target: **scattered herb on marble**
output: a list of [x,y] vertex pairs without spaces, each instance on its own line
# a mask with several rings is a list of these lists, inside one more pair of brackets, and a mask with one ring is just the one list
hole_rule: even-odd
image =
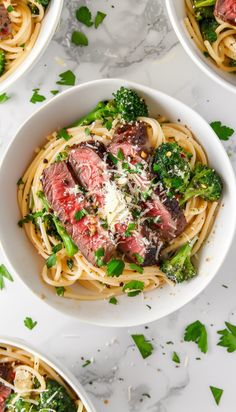
[[89,42],[87,36],[82,32],[77,31],[73,31],[71,38],[71,42],[77,46],[88,46]]
[[1,264],[0,267],[0,290],[4,289],[5,285],[4,278],[12,282],[13,282],[13,278],[9,272],[4,264]]
[[143,397],[151,398],[150,394],[146,393],[143,393],[142,396]]
[[52,90],[49,92],[53,95],[57,95],[59,92],[59,90]]
[[34,329],[37,324],[37,321],[33,321],[32,319],[33,318],[27,317],[24,319],[24,323],[25,327],[29,329],[30,330]]
[[153,351],[153,347],[151,343],[147,340],[143,334],[139,334],[135,335],[131,335],[131,336],[140,352],[143,358],[145,359],[151,355]]
[[204,353],[206,353],[208,349],[208,345],[207,332],[205,326],[198,320],[188,325],[185,330],[184,339],[185,341],[189,342],[191,341],[197,343],[200,350]]
[[118,299],[117,301],[116,297],[111,297],[109,301],[110,304],[117,305],[118,303]]
[[70,70],[67,71],[60,74],[59,75],[60,80],[57,81],[56,84],[68,86],[73,86],[75,85],[76,77],[74,73]]
[[95,28],[97,29],[102,23],[106,16],[106,14],[100,11],[98,11],[95,18]]
[[0,95],[0,104],[4,103],[11,98],[6,94],[8,93],[4,93]]
[[223,390],[219,388],[213,387],[215,386],[210,386],[210,389],[217,405],[219,405],[223,392]]
[[172,361],[179,364],[180,363],[180,359],[177,353],[175,352],[173,352],[172,357]]
[[58,296],[64,296],[65,290],[65,288],[63,287],[55,287],[56,293]]
[[229,140],[229,139],[234,133],[234,129],[231,128],[222,124],[220,121],[213,121],[215,122],[211,122],[210,125],[219,138],[221,140],[225,140],[223,141]]
[[39,90],[41,89],[37,88],[35,89],[33,89],[33,94],[30,100],[31,103],[35,104],[39,102],[42,102],[46,100],[46,97],[42,95],[39,94]]
[[91,364],[91,361],[90,360],[86,360],[84,364],[83,363],[82,367],[86,367]]
[[78,21],[84,24],[88,27],[91,27],[93,25],[92,16],[92,15],[89,9],[85,6],[81,6],[80,8],[76,10],[76,17]]
[[125,267],[125,262],[120,259],[112,259],[108,262],[107,267],[107,272],[108,276],[115,277],[113,276],[118,277],[122,274]]
[[221,335],[218,344],[218,346],[221,346],[227,348],[227,352],[229,352],[230,353],[235,351],[236,349],[236,326],[228,322],[225,322],[225,324],[227,328],[223,330],[217,331],[218,334]]

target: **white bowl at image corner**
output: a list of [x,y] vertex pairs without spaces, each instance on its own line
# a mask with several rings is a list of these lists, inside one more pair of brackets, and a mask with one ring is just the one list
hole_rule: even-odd
[[16,338],[4,337],[0,337],[0,345],[5,344],[10,345],[28,352],[34,356],[40,359],[48,365],[58,373],[64,380],[74,391],[78,397],[83,403],[87,412],[96,412],[95,408],[92,404],[87,394],[79,382],[74,375],[63,366],[56,360],[50,356],[43,354],[40,350],[40,352],[35,348],[31,345],[28,345],[24,340]]
[[64,0],[51,0],[44,17],[39,35],[32,49],[28,55],[18,67],[4,80],[2,82],[0,77],[0,94],[8,89],[16,81],[29,71],[34,65],[45,51],[53,36],[55,32],[59,22],[63,5]]
[[232,92],[236,93],[236,75],[233,73],[228,73],[222,70],[216,66],[210,58],[206,58],[203,54],[197,47],[194,42],[191,38],[185,26],[184,21],[185,16],[186,18],[185,4],[185,0],[165,0],[168,13],[171,23],[181,44],[196,65],[206,74],[213,80],[228,90]]
[[[194,111],[182,103],[158,91],[126,81],[117,79],[110,79],[89,82],[70,89],[59,95],[43,106],[25,122],[15,136],[10,146],[3,157],[0,167],[0,187],[2,191],[0,206],[0,240],[2,248],[8,261],[9,269],[14,275],[18,274],[21,279],[36,296],[45,296],[44,302],[64,313],[77,318],[78,320],[94,324],[116,327],[143,324],[160,318],[180,308],[199,294],[209,283],[213,279],[225,258],[234,234],[236,218],[235,206],[236,202],[236,192],[234,174],[228,157],[221,143],[209,125]],[[89,111],[101,100],[112,98],[112,93],[123,85],[134,89],[145,98],[150,109],[150,114],[154,116],[161,113],[174,122],[179,119],[191,129],[205,149],[208,155],[210,164],[219,172],[224,182],[224,190],[222,202],[214,227],[214,232],[210,237],[210,242],[205,243],[199,258],[199,276],[189,282],[172,287],[167,286],[145,294],[145,298],[141,295],[133,298],[125,296],[119,297],[119,305],[112,305],[105,301],[77,301],[69,300],[56,296],[54,289],[49,287],[41,281],[40,273],[44,262],[27,238],[24,231],[17,226],[17,222],[20,218],[16,195],[16,183],[33,159],[35,148],[43,146],[47,135],[58,128],[71,124]],[[151,310],[145,305],[151,305]]]

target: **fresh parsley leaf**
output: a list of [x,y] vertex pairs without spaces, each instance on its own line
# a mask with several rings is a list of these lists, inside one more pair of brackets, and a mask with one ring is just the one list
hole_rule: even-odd
[[59,153],[58,153],[55,159],[55,162],[59,162],[64,160],[68,158],[68,152],[64,151],[63,151]]
[[125,264],[123,260],[117,259],[113,259],[109,261],[107,265],[107,272],[108,276],[114,277],[114,276],[118,277],[123,273],[125,266]]
[[208,347],[207,332],[205,326],[198,320],[191,324],[186,327],[184,336],[184,340],[189,342],[191,341],[197,343],[200,350],[204,353],[206,353],[208,349]]
[[19,178],[18,182],[17,180],[17,186],[19,186],[23,184],[24,184],[24,182],[22,178]]
[[130,263],[129,265],[130,269],[131,269],[141,274],[143,274],[144,270],[143,267],[140,266],[134,263]]
[[48,269],[49,269],[54,266],[55,266],[57,261],[57,257],[56,254],[53,254],[51,255],[47,258],[45,262]]
[[33,88],[33,92],[34,92],[30,100],[31,103],[35,104],[39,102],[42,102],[46,100],[46,97],[42,95],[41,95],[38,93],[40,89],[38,88],[34,89]]
[[101,267],[104,266],[104,262],[103,258],[105,254],[104,248],[100,248],[96,250],[95,253],[96,262],[97,266]]
[[88,40],[87,36],[83,33],[78,31],[73,31],[71,38],[71,42],[76,45],[79,46],[88,46],[89,43]]
[[113,155],[114,154],[108,153],[108,158],[112,161],[114,165],[117,165],[118,163],[118,158]]
[[128,295],[128,296],[132,297],[138,295],[144,288],[144,282],[136,280],[132,280],[123,286],[123,291],[127,293]]
[[142,334],[138,335],[131,335],[132,337],[143,358],[145,359],[148,357],[152,354],[153,348],[152,344],[148,341],[146,339],[144,335]]
[[72,136],[68,134],[67,130],[64,128],[62,128],[62,129],[58,131],[57,136],[58,140],[60,138],[62,138],[67,141],[71,139]]
[[82,218],[88,214],[86,210],[84,209],[82,209],[78,211],[74,214],[76,215],[74,216],[76,221],[80,221]]
[[98,11],[95,18],[95,28],[97,29],[101,24],[105,18],[106,16],[106,14],[100,11]]
[[11,98],[6,94],[8,93],[4,93],[0,95],[0,104],[4,103]]
[[140,264],[144,263],[144,259],[140,254],[136,253],[133,254],[133,255],[136,259],[139,264]]
[[62,243],[60,243],[56,245],[52,248],[52,252],[55,253],[59,252],[62,248]]
[[7,7],[7,11],[10,12],[14,11],[14,9],[12,5],[10,5]]
[[39,217],[43,217],[43,211],[37,211],[39,212],[35,212],[27,215],[22,219],[18,221],[20,222],[18,222],[19,227],[24,227],[22,226],[26,223],[33,222],[33,224],[37,225],[37,220]]
[[125,232],[125,236],[128,237],[132,235],[132,231],[135,230],[136,226],[136,224],[134,223],[129,223],[127,228]]
[[102,228],[107,229],[108,229],[108,224],[107,220],[101,220],[101,224]]
[[34,327],[37,325],[37,321],[33,321],[32,318],[28,317],[27,316],[24,320],[24,323],[25,327],[26,327],[31,330],[35,328]]
[[70,270],[72,270],[73,269],[74,263],[73,259],[67,259],[67,265]]
[[112,128],[112,121],[111,120],[107,120],[104,125],[105,127],[106,128],[108,129],[106,130],[111,130]]
[[13,282],[13,278],[9,272],[4,264],[1,264],[0,267],[0,289],[1,291],[4,287],[5,286],[4,279],[5,278],[10,281]]
[[120,160],[124,160],[124,154],[122,149],[120,147],[117,153],[117,158]]
[[64,296],[65,288],[63,287],[55,287],[56,293],[58,296]]
[[91,361],[90,360],[86,360],[84,364],[83,363],[82,367],[85,367],[91,364]]
[[49,92],[53,95],[57,95],[59,92],[59,90],[52,90]]
[[91,27],[93,25],[92,16],[90,11],[87,6],[83,6],[76,10],[76,17],[78,21],[84,24],[88,27]]
[[221,330],[217,332],[220,336],[221,335],[220,339],[218,343],[218,346],[226,347],[228,352],[230,353],[235,351],[236,349],[236,326],[228,322],[225,322],[227,329]]
[[75,85],[76,77],[72,71],[71,70],[67,70],[69,71],[64,72],[60,74],[59,73],[60,80],[56,82],[56,84],[69,86],[73,86]]
[[229,139],[234,133],[234,129],[231,128],[227,126],[223,125],[222,124],[220,121],[215,121],[211,123],[210,124],[210,125],[215,132],[219,138],[221,140],[225,140],[223,141],[229,140]]
[[109,301],[110,304],[117,305],[118,304],[118,300],[114,297],[111,297]]
[[217,405],[219,405],[223,392],[223,390],[222,389],[211,386],[210,385],[210,389]]
[[177,353],[175,352],[173,352],[172,357],[172,361],[179,364],[180,363],[180,359]]

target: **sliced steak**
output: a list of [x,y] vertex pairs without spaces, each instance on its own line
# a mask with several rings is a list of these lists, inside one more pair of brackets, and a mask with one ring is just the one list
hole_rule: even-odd
[[0,40],[3,40],[9,36],[11,32],[11,21],[7,10],[3,4],[0,4]]
[[107,220],[109,227],[115,235],[118,249],[127,256],[129,260],[137,263],[137,254],[143,258],[145,265],[155,264],[156,247],[146,237],[142,228],[136,228],[131,232],[129,236],[126,236],[126,231],[129,225],[135,222],[122,194],[117,187],[114,181],[111,180],[110,172],[104,158],[104,153],[106,157],[105,148],[99,144],[94,144],[94,142],[89,142],[71,150],[69,161],[79,181],[88,192],[93,202],[100,209],[99,213],[102,218]]
[[142,167],[139,172],[136,173],[132,172],[129,176],[130,183],[134,192],[138,193],[151,191],[150,196],[147,196],[148,200],[144,201],[140,201],[140,206],[143,210],[142,215],[143,219],[148,218],[153,218],[151,225],[153,229],[157,230],[160,240],[165,241],[169,241],[177,236],[183,231],[186,226],[186,219],[176,199],[168,199],[164,190],[160,190],[159,185],[155,185],[152,183],[153,177],[149,169],[148,156],[144,160],[142,157],[142,152],[148,155],[148,145],[147,141],[148,137],[145,125],[141,123],[139,124],[136,123],[135,127],[128,125],[118,129],[115,134],[113,140],[108,148],[109,152],[111,150],[114,155],[118,153],[119,149],[122,150],[124,157],[128,160],[131,165],[137,165],[138,162]]
[[[104,249],[104,261],[107,262],[115,251],[115,246],[107,231],[103,229],[97,217],[91,213],[88,203],[84,195],[81,191],[66,162],[62,162],[54,163],[43,171],[42,182],[43,190],[48,201],[54,211],[62,222],[81,252],[92,264],[96,265],[95,253],[97,249],[102,248]],[[76,219],[76,213],[83,209],[88,213],[79,220]]]
[[234,0],[217,0],[216,3],[214,13],[215,16],[221,20],[222,20],[229,23],[230,24],[236,26],[236,1]]
[[[0,366],[0,377],[5,380],[11,383],[13,379],[13,371],[11,367],[8,363],[1,363]],[[5,402],[11,393],[11,389],[5,386],[4,384],[0,383],[0,412],[4,412],[5,410]]]

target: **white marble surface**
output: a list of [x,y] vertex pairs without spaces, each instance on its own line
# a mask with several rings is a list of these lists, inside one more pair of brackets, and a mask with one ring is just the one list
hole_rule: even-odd
[[[83,325],[48,308],[43,302],[35,301],[30,293],[17,278],[13,284],[7,283],[6,289],[0,292],[0,334],[21,337],[56,356],[68,366],[84,385],[99,412],[127,412],[131,411],[150,412],[197,412],[232,411],[235,404],[235,381],[236,355],[227,353],[225,349],[217,347],[217,331],[223,327],[226,320],[236,324],[236,302],[235,259],[236,247],[234,244],[219,273],[204,293],[177,313],[150,325],[131,329],[116,330]],[[70,45],[70,31],[78,25],[74,17],[74,11],[83,1],[67,0],[65,4],[61,24],[50,46],[35,68],[9,91],[11,99],[0,107],[0,153],[1,157],[21,123],[41,105],[29,103],[33,88],[40,87],[40,91],[50,99],[50,90],[57,88],[55,84],[59,73],[70,68],[77,74],[78,83],[103,77],[120,77],[133,80],[162,90],[178,98],[193,107],[209,121],[218,120],[236,129],[235,105],[236,97],[225,91],[208,79],[194,66],[180,46],[167,20],[162,0],[87,0],[90,9],[105,11],[108,16],[99,30],[86,29],[90,43],[89,47],[81,49]],[[207,325],[209,337],[209,351],[207,355],[200,354],[196,345],[182,341],[185,326],[198,319]],[[153,355],[144,361],[134,346],[130,337],[131,333],[142,333],[153,341],[154,349]],[[225,390],[219,407],[215,404],[209,389],[210,384]],[[235,134],[224,146],[236,168]],[[38,321],[37,327],[32,331],[27,330],[22,323],[26,315]],[[173,349],[180,355],[181,363],[178,369],[171,359]],[[90,366],[83,368],[81,357],[94,360]],[[175,345],[167,345],[166,341],[173,341]],[[150,397],[143,397],[142,393],[148,393]],[[0,196],[4,195],[3,187]]]

